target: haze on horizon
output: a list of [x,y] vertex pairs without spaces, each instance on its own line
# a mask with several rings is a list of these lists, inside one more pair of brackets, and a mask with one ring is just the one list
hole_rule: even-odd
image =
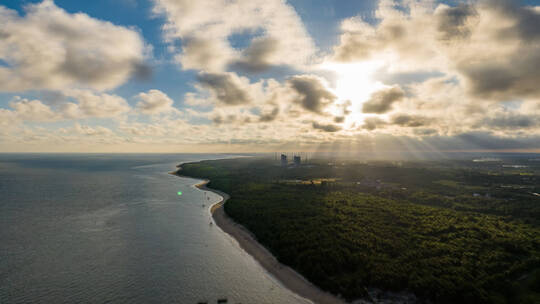
[[8,0],[0,3],[0,152],[262,152],[286,150],[311,151],[495,151],[540,152],[540,2],[535,0],[522,1],[500,0],[445,1],[425,0],[381,1],[235,0],[136,0],[81,2],[62,0],[24,1]]

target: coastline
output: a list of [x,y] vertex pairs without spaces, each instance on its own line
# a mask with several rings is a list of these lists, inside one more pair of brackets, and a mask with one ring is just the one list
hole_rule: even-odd
[[[226,233],[233,237],[237,241],[241,248],[251,256],[269,273],[288,289],[300,296],[314,303],[321,304],[343,304],[347,302],[329,293],[323,291],[291,268],[278,262],[276,258],[262,245],[258,242],[252,233],[239,223],[237,223],[225,213],[223,206],[230,197],[227,193],[207,187],[209,180],[205,180],[193,186],[205,191],[209,191],[217,194],[221,196],[221,200],[211,206],[209,210],[216,225]],[[193,177],[184,176],[177,172],[176,176],[192,178]]]

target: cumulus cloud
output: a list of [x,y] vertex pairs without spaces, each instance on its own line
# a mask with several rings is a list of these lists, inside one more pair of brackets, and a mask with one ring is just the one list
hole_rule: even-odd
[[274,52],[276,52],[279,47],[279,40],[272,38],[257,38],[252,41],[251,45],[242,52],[242,58],[235,61],[232,65],[236,67],[251,73],[260,72],[265,70],[269,68],[272,64],[272,56]]
[[241,113],[239,114],[228,114],[224,115],[220,114],[215,115],[212,119],[213,123],[218,125],[225,124],[231,124],[242,125],[247,124],[252,122],[252,120],[251,115],[246,115],[245,113]]
[[486,0],[451,6],[426,0],[402,2],[406,10],[397,9],[394,1],[381,0],[376,15],[380,22],[374,25],[368,23],[358,16],[343,21],[340,42],[334,49],[334,59],[340,61],[349,61],[382,59],[396,71],[438,71],[444,74],[457,75],[463,87],[471,98],[501,101],[516,98],[524,98],[539,97],[540,87],[536,85],[540,80],[540,73],[536,67],[540,64],[540,13],[537,8],[520,5],[519,1],[501,0]]
[[312,124],[313,128],[321,131],[328,132],[337,132],[341,130],[342,128],[341,126],[333,124],[324,124],[316,122],[312,122]]
[[[302,66],[309,62],[315,51],[315,47],[302,22],[292,6],[281,0],[202,0],[198,1],[184,0],[154,0],[154,13],[166,15],[167,23],[165,29],[167,39],[171,42],[176,39],[182,39],[182,48],[177,57],[184,69],[195,69],[210,72],[223,72],[230,65],[237,65],[249,71],[260,71],[272,65],[281,65]],[[242,50],[238,50],[232,47],[228,39],[235,34],[250,34],[254,36],[249,46]]]
[[287,84],[295,91],[298,96],[294,101],[302,106],[306,110],[319,114],[324,114],[324,109],[336,101],[337,97],[335,94],[330,91],[322,78],[312,75],[299,75],[291,77],[287,80]]
[[74,119],[79,118],[95,117],[100,118],[115,117],[128,112],[132,109],[131,108],[125,99],[117,95],[102,93],[97,93],[87,90],[69,90],[63,93],[70,98],[76,99],[77,103],[70,102],[63,105],[62,112],[65,117]]
[[12,99],[9,104],[12,110],[5,109],[1,109],[2,117],[13,122],[22,122],[26,121],[37,122],[49,122],[74,119],[116,117],[131,110],[127,102],[119,96],[106,94],[97,94],[93,92],[84,90],[69,90],[63,95],[76,101],[72,102],[66,102],[52,106],[39,100],[35,99],[31,100],[17,96]]
[[[155,12],[165,15],[167,22],[164,28],[171,52],[184,69],[197,69],[193,92],[185,94],[183,102],[187,106],[181,115],[158,115],[159,123],[138,114],[151,115],[176,111],[170,97],[158,90],[150,90],[136,95],[134,108],[113,92],[100,92],[114,87],[136,73],[143,74],[144,43],[135,31],[90,18],[83,14],[69,14],[49,2],[29,6],[28,13],[21,17],[15,12],[0,7],[0,90],[47,89],[38,99],[13,98],[9,109],[0,109],[1,139],[18,137],[7,129],[14,124],[22,127],[17,131],[33,129],[20,140],[53,138],[71,143],[127,143],[158,147],[198,149],[200,144],[236,152],[250,145],[250,150],[266,151],[273,148],[293,147],[331,149],[333,144],[347,142],[347,147],[403,150],[408,148],[452,150],[513,149],[538,149],[540,132],[540,77],[538,71],[540,56],[539,7],[522,6],[515,0],[484,0],[445,4],[430,0],[380,0],[374,22],[357,17],[344,20],[341,25],[342,33],[333,53],[321,59],[336,67],[336,79],[314,65],[308,74],[299,73],[312,58],[315,49],[294,9],[284,1],[216,0],[212,1],[154,0]],[[297,71],[284,81],[241,76],[240,72],[257,73],[278,65],[288,65]],[[44,122],[86,119],[72,128],[49,132],[49,137],[24,121]],[[359,89],[370,84],[375,91],[369,98],[355,98],[354,83],[363,73],[362,66],[374,66],[377,70],[359,81]],[[94,118],[122,118],[105,128]],[[239,36],[246,44],[241,47],[233,46]],[[13,35],[27,35],[31,40],[14,39]],[[340,81],[353,83],[344,91]],[[129,56],[117,42],[133,51]],[[343,61],[353,63],[341,72]],[[14,49],[22,48],[20,58]],[[42,124],[47,129],[56,124]],[[80,33],[83,27],[91,33]],[[366,100],[362,107],[357,103]]]
[[369,100],[363,104],[363,113],[375,113],[380,114],[385,113],[391,110],[394,103],[400,101],[405,95],[404,91],[398,87],[393,87],[378,91],[372,94]]
[[394,116],[393,116],[391,120],[393,124],[401,126],[410,127],[419,127],[429,125],[431,121],[429,118],[419,115],[398,114]]
[[32,100],[24,99],[19,97],[15,97],[10,103],[10,107],[13,108],[14,114],[18,119],[28,121],[42,121],[40,122],[52,121],[58,118],[58,116],[49,106],[44,104],[39,100]]
[[280,112],[280,111],[278,107],[274,107],[270,112],[261,113],[261,114],[259,117],[259,121],[262,122],[270,122],[276,119],[278,116]]
[[89,126],[83,125],[78,124],[80,123],[76,123],[73,128],[75,132],[81,135],[90,136],[109,136],[115,134],[110,129],[100,126],[94,127],[94,128]]
[[386,125],[386,122],[380,118],[378,117],[368,117],[366,118],[365,118],[363,123],[362,128],[367,130],[372,131],[382,126]]
[[363,106],[362,111],[371,115],[363,118],[363,123],[359,129],[375,134],[391,134],[403,136],[429,137],[438,136],[457,136],[479,132],[497,132],[497,136],[523,136],[525,130],[530,134],[539,134],[540,86],[540,75],[537,67],[540,63],[540,7],[524,6],[519,1],[499,0],[468,1],[452,5],[428,0],[408,1],[381,0],[376,11],[377,22],[367,22],[361,17],[348,18],[342,22],[340,40],[329,60],[333,62],[383,62],[383,68],[373,76],[380,81],[381,71],[391,76],[384,79],[385,84],[397,88],[391,93],[384,90],[374,93]]
[[471,19],[477,15],[476,8],[472,5],[462,3],[455,7],[444,6],[440,6],[436,9],[435,14],[437,29],[440,34],[437,38],[441,40],[451,41],[457,39],[464,39],[470,37],[471,31],[469,24],[468,24]]
[[0,126],[2,126],[2,129],[8,128],[8,127],[12,126],[17,123],[18,119],[13,111],[5,109],[0,109]]
[[39,100],[30,100],[16,96],[8,105],[13,109],[12,115],[19,120],[28,121],[36,121],[40,122],[53,121],[61,117],[51,109],[48,105],[44,104]]
[[238,105],[250,103],[252,100],[249,90],[250,83],[248,79],[244,77],[240,77],[234,73],[202,73],[197,76],[198,82],[202,88],[207,89],[210,93],[213,99],[222,104],[227,105]]
[[17,12],[0,6],[0,59],[7,63],[7,66],[0,66],[0,91],[19,91],[43,89],[59,90],[72,87],[81,87],[102,90],[114,88],[123,83],[132,75],[147,72],[144,63],[145,45],[138,31],[95,19],[83,13],[71,14],[56,6],[52,0],[45,0],[41,3],[26,5],[26,15],[20,17]]
[[455,62],[457,70],[465,79],[465,83],[469,92],[476,97],[500,100],[540,96],[540,88],[536,85],[540,80],[540,73],[536,67],[540,64],[540,12],[535,8],[522,6],[516,1],[490,0],[492,1],[481,1],[477,8],[479,21],[469,26],[472,36],[464,41],[457,51],[452,54],[451,60]]
[[190,70],[188,69],[201,70],[211,72],[220,72],[224,70],[230,59],[233,55],[234,51],[230,49],[226,42],[209,38],[199,37],[192,37],[183,39],[182,53],[175,56],[175,59],[181,64],[183,69]]
[[137,97],[140,101],[138,102],[137,107],[142,113],[147,114],[157,114],[167,112],[171,112],[173,109],[173,100],[164,93],[158,90],[152,89],[145,93],[143,92],[137,95]]

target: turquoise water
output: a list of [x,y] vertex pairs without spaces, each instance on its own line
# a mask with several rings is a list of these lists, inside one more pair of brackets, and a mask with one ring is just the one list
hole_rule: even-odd
[[225,157],[219,155],[9,155],[3,154],[0,158],[0,303],[196,303],[200,301],[215,303],[218,298],[227,297],[230,303],[309,303],[283,287],[265,271],[227,235],[214,225],[210,225],[209,205],[219,199],[217,195],[200,191],[192,186],[197,180],[181,178],[166,173],[182,162]]

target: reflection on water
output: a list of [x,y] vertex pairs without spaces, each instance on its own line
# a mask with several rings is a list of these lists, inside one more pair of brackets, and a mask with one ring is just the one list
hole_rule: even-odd
[[224,157],[217,155],[1,155],[0,160],[0,291],[0,303],[65,303],[69,302],[160,303],[195,303],[206,300],[210,303],[227,296],[229,303],[309,303],[285,289],[269,275],[227,235],[217,227],[209,225],[210,217],[207,206],[219,199],[217,195],[209,192],[210,202],[205,198],[205,194],[192,186],[195,181],[166,174],[181,162]]

